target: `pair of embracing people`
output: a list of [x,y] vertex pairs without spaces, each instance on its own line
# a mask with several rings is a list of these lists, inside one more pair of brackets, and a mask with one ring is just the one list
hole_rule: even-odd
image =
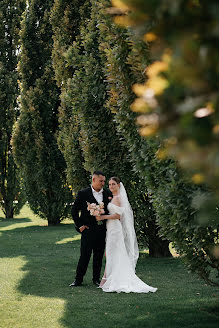
[[[75,280],[69,287],[76,287],[82,285],[83,279],[87,269],[92,252],[93,254],[93,283],[105,292],[128,292],[143,293],[154,292],[158,289],[148,285],[138,278],[135,273],[135,269],[139,254],[138,246],[134,226],[134,222],[133,213],[124,186],[117,176],[109,179],[109,190],[103,188],[105,181],[105,176],[103,172],[99,171],[95,171],[92,176],[92,185],[85,189],[79,191],[72,207],[72,216],[77,230],[82,234],[81,241],[80,257],[77,267]],[[96,216],[92,215],[88,208],[88,204],[102,204],[104,215],[95,214]],[[103,256],[106,247],[106,265],[104,275],[100,282],[100,278]]]

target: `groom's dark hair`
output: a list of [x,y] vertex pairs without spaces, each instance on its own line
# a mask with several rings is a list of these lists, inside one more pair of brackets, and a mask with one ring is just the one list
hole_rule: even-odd
[[92,175],[93,176],[94,175],[98,175],[99,176],[100,175],[105,176],[105,175],[102,171],[96,170],[98,171],[94,171]]

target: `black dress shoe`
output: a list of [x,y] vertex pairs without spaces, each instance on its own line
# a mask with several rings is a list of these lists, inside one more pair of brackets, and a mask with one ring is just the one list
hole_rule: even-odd
[[100,280],[93,280],[93,284],[97,286],[98,288],[100,284]]
[[83,285],[82,284],[82,282],[75,280],[74,282],[69,285],[69,287],[75,287]]

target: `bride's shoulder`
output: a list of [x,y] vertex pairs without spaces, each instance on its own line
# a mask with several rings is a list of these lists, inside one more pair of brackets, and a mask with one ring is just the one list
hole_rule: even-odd
[[112,203],[115,205],[120,207],[121,205],[121,198],[119,194],[118,196],[114,196],[113,199]]

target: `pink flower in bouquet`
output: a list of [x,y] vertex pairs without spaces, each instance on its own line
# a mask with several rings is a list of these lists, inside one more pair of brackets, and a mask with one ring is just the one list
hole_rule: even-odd
[[[87,202],[87,208],[90,213],[90,215],[95,216],[100,216],[100,215],[105,213],[104,210],[104,203],[102,202],[98,203],[100,204],[92,203]],[[98,221],[98,224],[102,224],[102,221]]]

